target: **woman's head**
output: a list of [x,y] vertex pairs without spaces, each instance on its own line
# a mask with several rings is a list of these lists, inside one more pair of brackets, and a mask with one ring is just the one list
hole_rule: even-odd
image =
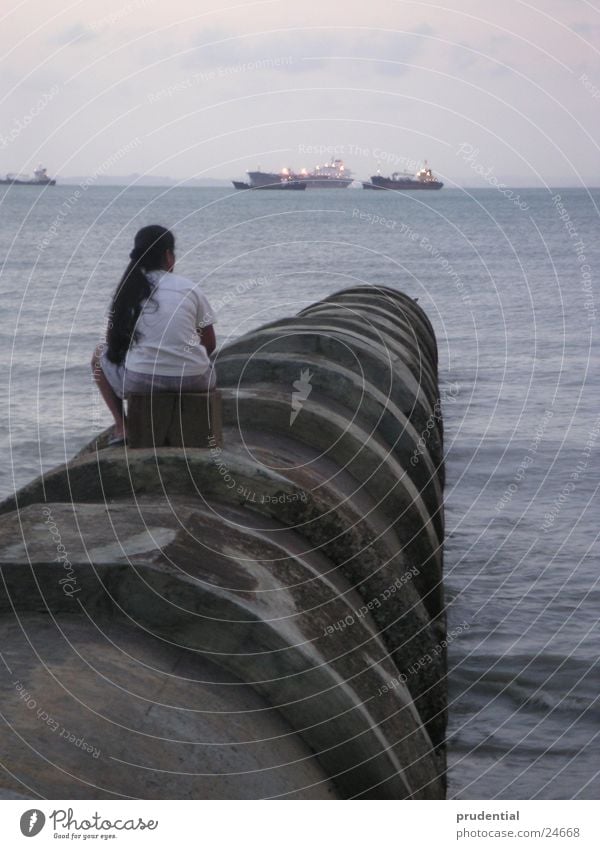
[[140,229],[136,234],[134,240],[134,246],[130,254],[130,261],[147,271],[159,269],[166,269],[173,264],[174,258],[175,239],[171,231],[159,225],[150,225]]
[[146,276],[147,272],[158,270],[172,271],[175,262],[174,251],[175,242],[173,234],[167,229],[159,225],[149,225],[139,230],[135,235],[134,246],[130,253],[130,261],[113,297],[111,313],[111,322],[109,326],[107,356],[109,360],[115,363],[122,363],[132,342],[139,341],[136,326],[143,304],[151,295],[153,286]]

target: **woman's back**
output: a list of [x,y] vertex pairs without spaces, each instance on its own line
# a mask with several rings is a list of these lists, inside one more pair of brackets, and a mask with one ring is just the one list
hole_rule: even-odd
[[214,324],[214,318],[208,301],[197,285],[187,278],[161,270],[155,270],[145,274],[153,287],[151,296],[143,305],[136,326],[137,341],[132,343],[126,357],[126,368],[134,372],[164,375],[203,374],[211,367],[206,349],[200,342],[197,330]]

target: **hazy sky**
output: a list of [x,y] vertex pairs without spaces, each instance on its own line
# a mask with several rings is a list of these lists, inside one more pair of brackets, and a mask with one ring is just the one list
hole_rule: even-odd
[[435,3],[404,0],[323,0],[238,2],[219,0],[79,0],[4,0],[0,14],[1,89],[0,172],[29,171],[41,160],[57,176],[142,173],[180,177],[238,177],[248,168],[311,167],[336,151],[358,177],[366,178],[379,166],[384,173],[407,168],[426,157],[447,185],[485,185],[483,174],[520,185],[600,183],[600,4],[581,0],[458,0]]

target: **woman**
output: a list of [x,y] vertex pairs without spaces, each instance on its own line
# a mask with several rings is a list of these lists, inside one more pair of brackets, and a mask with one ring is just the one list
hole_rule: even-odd
[[213,315],[208,300],[192,281],[173,273],[175,262],[173,233],[158,225],[151,225],[138,230],[129,263],[113,297],[105,344],[98,345],[91,360],[94,378],[115,421],[114,434],[109,441],[110,445],[124,444],[126,435],[123,399],[127,393],[142,393],[156,391],[186,392],[205,391],[215,386],[215,373],[209,358],[216,346]]

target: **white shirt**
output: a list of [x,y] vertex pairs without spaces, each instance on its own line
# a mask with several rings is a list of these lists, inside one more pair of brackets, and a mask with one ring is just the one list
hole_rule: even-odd
[[145,274],[153,287],[152,295],[142,305],[142,310],[135,326],[140,340],[132,343],[126,356],[125,364],[127,369],[141,373],[173,376],[188,375],[201,375],[208,371],[210,363],[206,349],[200,342],[197,330],[214,324],[215,320],[210,304],[200,288],[190,280],[179,275],[161,270],[155,270]]

